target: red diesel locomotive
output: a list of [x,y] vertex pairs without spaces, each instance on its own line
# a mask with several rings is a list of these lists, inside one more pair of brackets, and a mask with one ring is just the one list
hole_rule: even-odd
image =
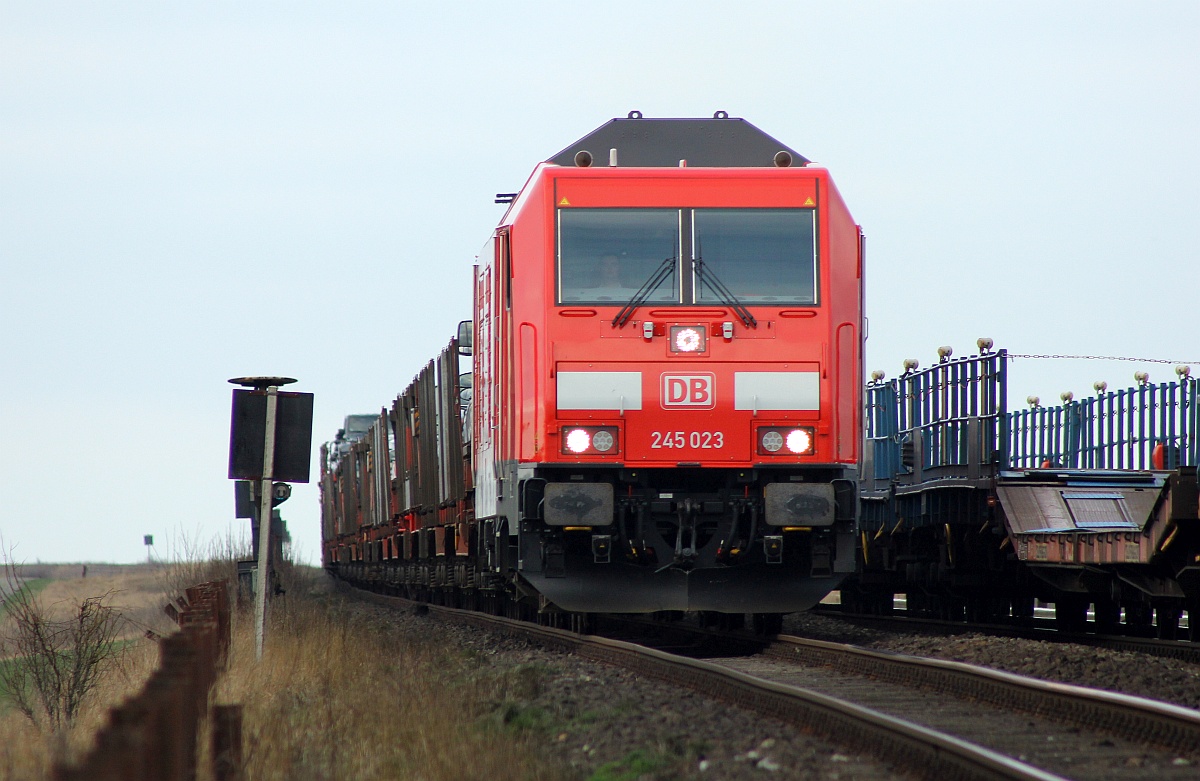
[[[369,436],[322,459],[325,563],[342,577],[423,597],[502,601],[570,612],[706,611],[765,616],[809,608],[854,569],[862,402],[863,256],[861,233],[827,172],[744,121],[719,113],[711,119],[645,119],[635,112],[603,126],[537,167],[482,251],[476,269],[473,320],[381,418]],[[458,354],[473,354],[470,374],[458,375]]]

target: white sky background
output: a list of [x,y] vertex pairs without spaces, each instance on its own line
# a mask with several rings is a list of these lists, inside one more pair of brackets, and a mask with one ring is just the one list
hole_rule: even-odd
[[[426,4],[418,11],[392,3],[75,3],[0,0],[0,533],[19,561],[142,560],[142,534],[198,540],[240,531],[226,474],[231,376],[282,373],[316,396],[314,452],[349,412],[377,412],[448,341],[458,320],[469,317],[471,260],[504,210],[492,196],[519,189],[534,165],[606,121],[636,108],[649,117],[704,117],[726,109],[829,168],[868,238],[869,367],[897,374],[905,356],[931,363],[942,343],[965,355],[982,335],[1013,352],[1115,355],[1198,361],[1196,215],[1200,200],[1200,4],[1193,2],[666,2]],[[1010,398],[1087,395],[1096,378],[1124,387],[1138,368],[1166,380],[1170,366],[1024,360],[1013,364]],[[319,559],[317,491],[300,485],[282,509],[304,558]]]

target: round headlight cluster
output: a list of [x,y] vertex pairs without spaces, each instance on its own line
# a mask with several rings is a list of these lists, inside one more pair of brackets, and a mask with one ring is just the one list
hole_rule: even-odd
[[592,446],[596,451],[603,452],[608,452],[615,445],[615,440],[612,434],[604,430],[599,430],[592,438]]
[[562,432],[562,454],[567,455],[615,455],[619,452],[618,443],[618,428],[609,426],[602,427],[580,426],[578,427],[563,427]]
[[759,443],[759,452],[765,454],[779,454],[812,455],[815,450],[815,430],[811,427],[765,427],[758,430]]

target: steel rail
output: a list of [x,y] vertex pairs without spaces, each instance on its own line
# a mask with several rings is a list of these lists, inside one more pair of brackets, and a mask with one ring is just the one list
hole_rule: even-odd
[[1122,738],[1185,754],[1195,754],[1200,746],[1200,711],[1140,697],[1033,678],[959,662],[918,657],[842,644],[780,635],[766,653],[774,658],[832,667],[842,671],[905,685],[923,686],[939,692],[986,702],[1000,707],[1064,719],[1086,727],[1110,732]]
[[1132,652],[1200,664],[1200,642],[1185,640],[1170,640],[1124,635],[1066,632],[1053,628],[1053,619],[1036,619],[1037,624],[1030,626],[1002,623],[971,623],[924,617],[907,616],[903,614],[885,615],[847,612],[822,606],[812,610],[814,614],[841,620],[882,624],[894,627],[931,628],[946,630],[958,634],[975,632],[998,636],[1034,640],[1053,643],[1070,643],[1111,650]]
[[769,681],[709,662],[687,658],[627,642],[535,625],[527,622],[464,610],[432,605],[356,590],[356,594],[383,605],[423,606],[433,613],[478,626],[518,635],[593,660],[614,665],[689,688],[771,718],[775,718],[833,742],[900,766],[921,778],[942,781],[1065,781],[1062,777],[969,742],[868,708],[795,686]]

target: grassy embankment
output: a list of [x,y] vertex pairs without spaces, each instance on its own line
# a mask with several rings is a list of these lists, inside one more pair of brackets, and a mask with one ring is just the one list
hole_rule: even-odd
[[483,664],[473,652],[449,647],[388,620],[375,610],[363,610],[322,588],[319,574],[308,573],[289,587],[289,597],[276,603],[263,661],[255,664],[252,617],[244,612],[237,621],[231,669],[218,686],[217,701],[244,704],[247,779],[425,779],[435,781],[458,779],[560,779],[572,776],[571,771],[536,749],[545,738],[544,725],[523,719],[520,703],[536,685],[538,671],[497,669]]
[[[545,671],[482,666],[476,653],[442,646],[436,640],[399,627],[374,611],[357,610],[322,587],[320,574],[309,571],[292,579],[287,597],[275,603],[263,662],[255,662],[252,611],[236,613],[231,668],[217,686],[216,703],[243,703],[247,781],[275,779],[425,779],[429,781],[460,779],[562,779],[579,775],[538,749],[552,726],[522,704]],[[153,641],[131,637],[120,667],[109,674],[74,728],[59,736],[41,733],[16,710],[0,708],[0,780],[46,778],[52,756],[79,756],[89,745],[110,706],[137,692],[157,661],[157,646]],[[114,590],[142,627],[165,601],[162,572],[151,584],[134,577],[138,584],[75,579],[50,583],[40,595],[49,602]],[[172,574],[167,580],[206,579],[212,568],[193,566],[188,572]],[[203,756],[200,779],[209,778]],[[153,612],[144,604],[152,594]]]

